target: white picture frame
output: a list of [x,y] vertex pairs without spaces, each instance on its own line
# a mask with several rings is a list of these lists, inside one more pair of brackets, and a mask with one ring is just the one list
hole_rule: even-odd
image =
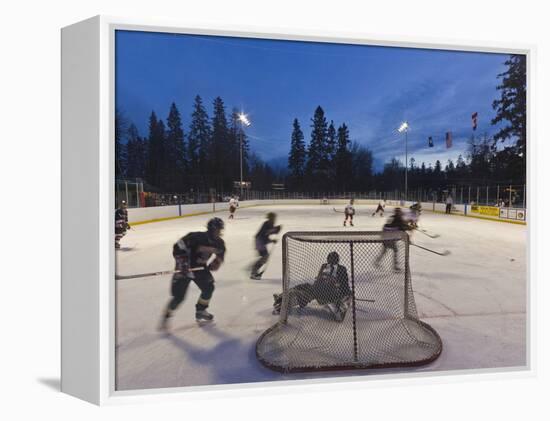
[[[429,382],[442,375],[459,379],[462,373],[456,370],[452,372],[370,375],[368,379],[357,377],[291,381],[267,383],[157,389],[123,392],[115,390],[115,251],[112,246],[114,223],[112,212],[114,208],[114,34],[116,30],[131,30],[325,42],[470,51],[526,54],[528,74],[528,135],[530,137],[533,82],[531,78],[535,51],[535,46],[476,42],[461,43],[455,40],[404,39],[395,37],[390,39],[354,33],[323,33],[298,29],[288,32],[273,28],[237,27],[229,25],[196,27],[191,24],[149,19],[145,20],[97,16],[62,29],[62,339],[62,391],[98,405],[141,401],[178,400],[197,397],[238,395],[244,391],[249,394],[260,394],[267,388],[276,388],[283,393],[291,386],[309,390],[368,381],[374,386],[382,380],[388,384],[403,384],[403,380]],[[531,375],[533,371],[531,356],[531,281],[527,271],[527,366],[520,369],[478,370],[477,374],[489,378],[494,375],[509,377]],[[531,142],[528,154],[528,184],[532,171],[531,162],[534,146]],[[532,195],[528,194],[529,210]],[[528,246],[527,262],[531,256]],[[534,229],[529,219],[529,230]]]

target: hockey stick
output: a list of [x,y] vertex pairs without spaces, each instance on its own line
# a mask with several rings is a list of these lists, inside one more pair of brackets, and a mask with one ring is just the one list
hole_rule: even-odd
[[440,252],[423,247],[418,245],[414,243],[409,243],[412,245],[419,248],[432,253],[442,256],[446,256],[450,254],[450,251],[448,250],[443,251],[445,252]]
[[355,301],[361,301],[373,303],[376,301],[372,299],[363,299],[355,298]]
[[[181,271],[174,270],[171,270],[167,271],[163,271],[146,273],[130,275],[115,275],[115,279],[117,280],[130,279],[147,277],[167,275],[172,274],[178,273]],[[195,268],[191,268],[187,271],[192,272],[201,271],[207,269],[203,267],[197,267]]]
[[415,230],[420,232],[429,237],[430,238],[434,239],[440,237],[440,235],[438,234],[434,234],[432,235],[430,234],[425,230],[418,228],[414,228]]
[[344,211],[340,211],[335,209],[334,207],[333,210],[333,211],[339,213],[346,213]]

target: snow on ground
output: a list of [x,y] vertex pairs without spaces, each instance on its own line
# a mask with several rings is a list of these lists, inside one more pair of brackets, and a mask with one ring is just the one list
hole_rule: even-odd
[[[276,211],[284,231],[307,230],[380,230],[385,218],[371,217],[374,206],[356,206],[355,228],[342,227],[343,214],[334,213],[332,205],[278,205],[267,207],[252,207],[238,210],[234,220],[227,220],[227,213],[216,213],[227,222],[224,237],[227,250],[224,266],[215,274],[216,288],[208,310],[215,315],[215,323],[199,327],[194,320],[194,305],[200,292],[192,282],[185,300],[172,320],[172,333],[168,335],[157,331],[162,311],[170,298],[170,275],[117,280],[117,326],[116,381],[118,390],[227,384],[402,372],[421,372],[439,370],[521,367],[526,365],[526,293],[527,289],[526,248],[527,226],[424,212],[420,221],[420,227],[442,236],[435,240],[416,231],[413,238],[417,244],[437,250],[450,250],[452,255],[441,257],[411,246],[410,253],[412,280],[419,317],[437,330],[443,341],[443,351],[438,360],[424,367],[387,370],[365,370],[307,374],[280,374],[267,369],[255,359],[255,343],[261,333],[278,321],[272,313],[272,294],[281,290],[281,243],[276,244],[262,281],[250,280],[245,268],[256,258],[252,239],[268,211]],[[126,275],[168,270],[173,269],[172,244],[189,231],[203,230],[211,214],[134,226],[122,240],[122,247],[117,253],[118,275]]]

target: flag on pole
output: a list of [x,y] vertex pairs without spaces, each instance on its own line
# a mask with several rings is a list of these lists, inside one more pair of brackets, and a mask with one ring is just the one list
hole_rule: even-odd
[[428,139],[428,145],[429,147],[433,147],[434,145],[432,137],[430,136]]
[[448,148],[452,147],[452,132],[448,131],[450,132],[446,132],[446,147]]
[[477,128],[477,123],[478,113],[476,112],[474,112],[471,117],[472,121],[472,129],[475,131]]

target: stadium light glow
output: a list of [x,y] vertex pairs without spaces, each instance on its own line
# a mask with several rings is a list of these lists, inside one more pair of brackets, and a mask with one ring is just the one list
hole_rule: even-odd
[[405,198],[404,196],[405,201],[408,200],[408,165],[409,167],[408,158],[408,130],[409,126],[407,122],[406,121],[401,123],[400,127],[398,128],[398,132],[401,133],[405,132]]
[[247,127],[251,125],[251,124],[247,117],[244,113],[240,113],[238,117],[240,121],[243,125]]

